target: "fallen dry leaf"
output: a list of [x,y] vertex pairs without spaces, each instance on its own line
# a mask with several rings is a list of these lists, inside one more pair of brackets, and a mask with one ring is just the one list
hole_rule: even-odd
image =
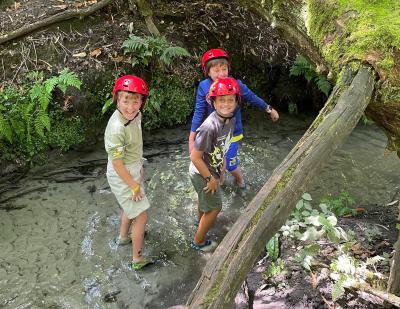
[[21,3],[19,2],[14,2],[14,4],[6,8],[6,11],[13,11],[17,10],[21,8]]
[[92,57],[96,57],[96,58],[102,53],[100,48],[99,48],[92,50],[89,55]]
[[118,63],[123,61],[124,59],[124,57],[123,56],[119,56],[115,57],[110,56],[110,58],[114,61]]
[[82,3],[75,3],[72,5],[76,8],[80,8],[86,4]]
[[364,253],[364,252],[361,247],[361,244],[357,243],[355,244],[351,247],[351,251],[352,250],[354,254],[358,254],[359,255],[363,253]]
[[80,52],[82,53],[73,54],[73,57],[82,58],[86,57],[87,56],[86,52]]

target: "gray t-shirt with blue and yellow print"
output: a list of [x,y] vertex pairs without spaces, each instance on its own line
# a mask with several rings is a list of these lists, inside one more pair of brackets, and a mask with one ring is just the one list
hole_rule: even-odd
[[[203,123],[196,131],[196,136],[194,146],[195,149],[204,152],[203,159],[210,172],[216,177],[220,178],[221,169],[223,165],[223,161],[226,154],[232,141],[231,140],[233,136],[233,129],[235,125],[235,118],[228,120],[223,120],[214,112],[209,115]],[[189,170],[199,173],[193,163],[191,162]]]

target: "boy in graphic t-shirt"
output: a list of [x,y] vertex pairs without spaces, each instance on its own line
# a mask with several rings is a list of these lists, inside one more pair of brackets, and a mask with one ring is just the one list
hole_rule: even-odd
[[199,225],[193,240],[190,245],[193,249],[206,252],[214,249],[217,244],[205,237],[213,225],[222,207],[222,204],[219,179],[225,168],[225,156],[230,146],[235,124],[234,112],[240,99],[240,89],[238,84],[234,78],[227,77],[216,80],[210,87],[208,95],[208,100],[215,110],[207,118],[197,130],[193,149],[190,155],[191,163],[189,168],[189,172],[192,183],[198,195],[198,211]]

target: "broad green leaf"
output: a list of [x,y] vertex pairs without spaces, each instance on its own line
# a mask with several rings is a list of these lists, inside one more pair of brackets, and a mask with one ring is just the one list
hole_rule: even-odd
[[315,226],[321,226],[321,224],[319,220],[320,216],[318,214],[317,216],[313,215],[311,216],[310,216],[306,218],[305,217],[305,221],[307,224],[311,224]]
[[306,200],[307,201],[312,201],[311,195],[309,193],[305,193],[302,195],[302,199]]
[[328,211],[328,205],[324,203],[320,203],[322,204],[319,204],[319,206],[323,213],[327,213]]
[[313,241],[318,239],[321,237],[321,233],[315,229],[315,227],[311,226],[313,227],[309,227],[303,234],[300,239],[300,240],[305,241]]
[[299,209],[303,208],[304,204],[303,200],[299,200],[296,205],[297,206],[295,206],[297,210],[301,210]]

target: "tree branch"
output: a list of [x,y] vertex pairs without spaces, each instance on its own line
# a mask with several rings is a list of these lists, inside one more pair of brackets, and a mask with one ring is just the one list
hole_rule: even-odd
[[77,9],[67,10],[48,17],[44,19],[20,28],[7,34],[0,36],[0,44],[7,42],[14,39],[32,32],[49,25],[74,18],[83,18],[115,1],[113,0],[102,0],[84,9]]

